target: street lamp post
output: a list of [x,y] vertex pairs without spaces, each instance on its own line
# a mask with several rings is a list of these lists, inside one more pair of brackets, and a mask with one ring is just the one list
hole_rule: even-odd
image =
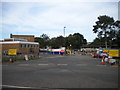
[[64,34],[64,38],[65,36],[65,29],[66,27],[64,25],[64,32],[63,30]]
[[70,43],[70,48],[71,50],[71,46],[72,46]]
[[[64,25],[64,31],[63,29],[64,37],[65,39],[65,29],[66,27]],[[65,55],[66,53],[66,40],[64,46],[65,44]]]

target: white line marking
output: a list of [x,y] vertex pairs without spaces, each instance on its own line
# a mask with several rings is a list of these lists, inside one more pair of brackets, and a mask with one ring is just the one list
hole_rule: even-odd
[[57,64],[58,66],[63,65],[63,66],[67,66],[69,64]]
[[33,88],[31,87],[24,87],[18,86],[6,85],[0,85],[1,86],[6,87],[17,88]]
[[87,64],[77,64],[77,66],[87,66]]
[[55,56],[58,57],[65,57],[63,56]]
[[48,58],[57,58],[55,57],[45,57]]
[[3,66],[9,66],[7,65],[0,65]]
[[45,57],[48,58],[56,58],[54,57]]
[[49,65],[47,64],[37,64],[40,65]]
[[107,66],[105,65],[95,65],[98,66]]
[[30,64],[19,64],[19,66],[28,66]]
[[54,58],[63,57],[65,56],[55,56],[51,57],[45,57],[48,58]]

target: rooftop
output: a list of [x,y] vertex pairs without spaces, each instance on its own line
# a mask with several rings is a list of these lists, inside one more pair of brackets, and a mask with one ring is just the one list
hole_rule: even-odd
[[0,42],[0,44],[19,44],[17,43],[22,44],[40,44],[36,42],[30,42],[18,41],[7,41],[5,42]]

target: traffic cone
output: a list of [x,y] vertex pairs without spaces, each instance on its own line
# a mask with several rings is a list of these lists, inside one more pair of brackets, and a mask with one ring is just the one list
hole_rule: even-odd
[[10,58],[9,62],[12,63],[13,63],[12,58]]
[[120,63],[117,65],[120,66]]
[[105,63],[104,62],[104,58],[102,58],[102,60],[100,64],[104,65]]

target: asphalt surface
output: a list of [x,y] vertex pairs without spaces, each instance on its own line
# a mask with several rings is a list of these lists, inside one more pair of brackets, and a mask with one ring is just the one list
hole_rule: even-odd
[[101,60],[99,59],[93,58],[90,56],[62,56],[56,55],[58,56],[54,56],[50,55],[50,56],[45,55],[47,56],[43,56],[38,60],[22,61],[18,61],[14,63],[4,63],[2,66],[2,87],[5,88],[14,88],[29,89],[27,90],[34,89],[55,89],[57,90],[57,88],[118,88],[118,67],[114,67],[108,64],[102,65],[100,65]]

